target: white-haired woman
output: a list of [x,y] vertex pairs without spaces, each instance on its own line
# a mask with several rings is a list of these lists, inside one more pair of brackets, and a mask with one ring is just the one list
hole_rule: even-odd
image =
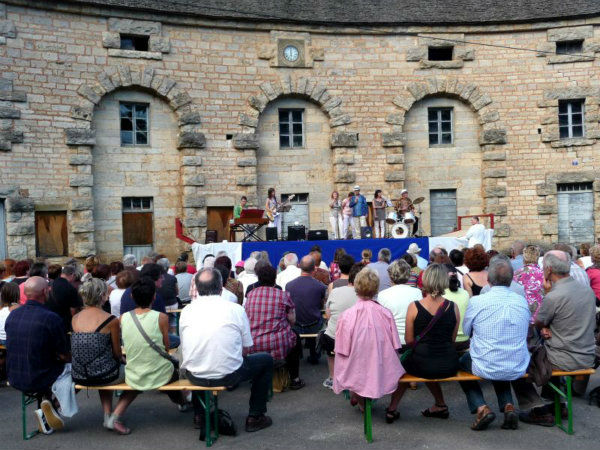
[[[74,381],[83,385],[92,386],[118,384],[125,381],[124,367],[121,363],[122,356],[120,343],[121,337],[119,321],[112,315],[104,311],[102,307],[108,299],[108,291],[106,283],[102,280],[97,278],[92,278],[80,285],[79,292],[84,304],[84,309],[73,317],[72,322],[73,332],[71,338],[72,366],[72,376]],[[136,395],[130,391],[124,391],[113,411],[112,408],[112,390],[98,390],[104,413],[103,426],[120,434],[129,434],[130,430],[119,420]]]

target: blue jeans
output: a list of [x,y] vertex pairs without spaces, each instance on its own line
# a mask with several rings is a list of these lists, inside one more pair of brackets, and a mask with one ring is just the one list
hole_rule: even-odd
[[180,337],[177,335],[168,333],[169,341],[169,345],[170,349],[178,348],[180,344]]
[[[486,404],[479,382],[474,380],[472,381],[463,381],[459,383],[465,394],[469,408],[472,414],[476,413],[478,408]],[[494,381],[492,382],[498,401],[499,407],[501,412],[504,412],[504,408],[508,403],[513,404],[513,400],[511,390],[511,385],[509,381]],[[472,373],[472,361],[469,351],[459,358],[459,365],[462,370]]]
[[[267,409],[266,405],[268,399],[269,389],[272,385],[273,371],[273,357],[268,353],[261,352],[249,355],[244,357],[242,365],[234,372],[219,379],[207,379],[195,377],[191,373],[187,372],[187,377],[192,383],[200,386],[209,387],[219,386],[234,387],[241,382],[251,380],[251,393],[249,403],[249,416],[259,416],[266,413]],[[200,403],[194,400],[194,408],[196,414],[201,414]],[[196,395],[192,397],[196,400]]]
[[[292,327],[293,331],[299,334],[314,334],[319,333],[323,327],[323,319],[319,318],[316,323],[308,326],[304,326],[298,323],[297,323]],[[313,363],[317,363],[320,359],[321,353],[316,351],[316,338],[305,338],[306,344],[309,350],[309,361]],[[302,358],[302,353],[299,357]]]

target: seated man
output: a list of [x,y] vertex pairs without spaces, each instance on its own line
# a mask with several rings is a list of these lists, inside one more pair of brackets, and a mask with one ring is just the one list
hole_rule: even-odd
[[[488,277],[491,288],[489,293],[472,297],[469,301],[463,322],[464,335],[471,336],[470,351],[464,354],[459,361],[461,368],[485,379],[491,380],[497,396],[500,410],[504,415],[503,429],[518,429],[518,416],[513,405],[510,381],[522,377],[526,372],[530,358],[526,343],[530,314],[525,298],[512,292],[509,287],[513,277],[512,265],[508,259],[493,257],[489,264]],[[474,430],[483,430],[495,419],[495,415],[486,403],[478,381],[465,381],[460,384],[466,395],[469,408],[472,414],[477,414],[475,422],[470,426]]]
[[5,329],[7,336],[7,374],[10,385],[24,393],[39,394],[43,399],[35,413],[39,423],[40,432],[50,435],[54,430],[63,428],[64,422],[55,410],[51,401],[53,385],[64,371],[66,362],[70,362],[70,353],[62,319],[55,313],[49,310],[45,305],[49,295],[49,288],[47,280],[41,277],[33,276],[24,283],[24,293],[27,299],[25,305],[12,311],[6,320]]
[[[296,309],[296,323],[293,329],[299,334],[311,334],[318,333],[323,327],[323,319],[321,310],[323,307],[327,291],[326,286],[312,277],[316,264],[312,256],[308,255],[302,258],[299,266],[301,271],[301,276],[287,283],[284,291],[289,292]],[[321,355],[316,350],[316,338],[307,338],[307,344],[310,355],[308,359],[309,363],[317,365]]]
[[[180,333],[182,344],[182,360],[181,367],[187,371],[187,378],[193,383],[200,386],[236,386],[241,381],[252,380],[249,412],[245,427],[247,432],[254,432],[270,426],[272,422],[271,418],[265,415],[269,389],[272,384],[273,368],[273,358],[267,353],[256,353],[243,357],[243,351],[252,347],[253,342],[247,317],[242,306],[231,302],[223,301],[220,295],[223,288],[221,274],[211,267],[201,270],[195,278],[197,295],[187,307],[182,311],[180,321]],[[200,420],[201,409],[196,396],[194,396],[195,422]]]
[[[592,289],[577,281],[570,274],[571,266],[570,255],[557,249],[546,253],[543,258],[544,284],[546,295],[537,315],[536,325],[545,341],[547,356],[554,370],[575,371],[593,367],[595,356],[595,340],[594,336],[595,320],[595,296]],[[545,406],[532,384],[518,379],[513,385],[521,410],[531,410],[520,414],[520,419],[525,422],[546,426],[554,426],[554,419],[550,405]],[[541,395],[546,398],[554,398],[553,391],[545,385]],[[576,382],[573,386],[574,393],[585,393],[585,387]],[[552,379],[553,384],[558,384],[559,380]],[[587,385],[587,380],[582,384]]]
[[291,381],[289,388],[296,391],[306,385],[299,377],[299,364],[302,353],[302,348],[300,339],[292,330],[295,320],[295,307],[288,293],[275,287],[276,271],[269,263],[261,265],[257,272],[259,285],[248,294],[246,302],[244,306],[250,323],[251,332],[254,344],[249,353],[264,352],[270,353],[274,360],[285,360]]

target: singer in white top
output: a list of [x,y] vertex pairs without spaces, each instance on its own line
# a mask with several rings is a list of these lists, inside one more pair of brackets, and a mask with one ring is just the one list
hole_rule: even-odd
[[468,248],[472,248],[474,246],[478,244],[484,245],[486,237],[486,230],[484,225],[479,222],[479,217],[475,216],[471,218],[471,226],[465,236],[466,239],[468,239]]

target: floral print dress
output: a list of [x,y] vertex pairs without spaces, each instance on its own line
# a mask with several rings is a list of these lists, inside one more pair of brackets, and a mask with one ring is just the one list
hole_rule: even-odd
[[543,292],[544,274],[542,269],[536,264],[529,264],[518,270],[514,275],[513,280],[524,287],[525,293],[525,297],[528,303],[532,316],[530,322],[534,324],[543,300]]

